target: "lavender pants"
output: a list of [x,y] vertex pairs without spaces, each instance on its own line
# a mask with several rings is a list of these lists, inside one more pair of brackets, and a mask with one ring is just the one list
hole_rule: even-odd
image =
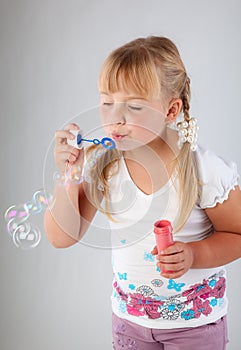
[[227,333],[227,327],[226,316],[213,323],[202,326],[191,328],[169,329],[171,330],[161,329],[155,329],[143,327],[118,317],[113,312],[112,317],[113,349],[118,350],[188,350],[225,350],[228,342]]

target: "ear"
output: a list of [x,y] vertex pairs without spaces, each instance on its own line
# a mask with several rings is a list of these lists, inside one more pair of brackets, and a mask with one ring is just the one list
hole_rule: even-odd
[[182,100],[179,98],[175,98],[170,101],[166,118],[169,123],[173,123],[175,121],[179,114],[182,108]]

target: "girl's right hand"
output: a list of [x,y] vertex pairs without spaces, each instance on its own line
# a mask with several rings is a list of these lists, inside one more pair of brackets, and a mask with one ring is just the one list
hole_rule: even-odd
[[65,126],[64,130],[57,130],[55,133],[55,143],[54,154],[55,162],[58,168],[59,172],[63,175],[67,169],[71,166],[75,165],[83,167],[84,155],[84,149],[78,149],[71,146],[67,144],[67,139],[73,140],[76,137],[69,130],[80,130],[77,124],[72,123]]

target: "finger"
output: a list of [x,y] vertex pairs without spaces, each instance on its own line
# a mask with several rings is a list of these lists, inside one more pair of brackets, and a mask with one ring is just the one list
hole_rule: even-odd
[[162,271],[177,272],[183,269],[184,269],[184,265],[183,262],[181,263],[172,264],[158,263],[157,265],[160,269]]
[[166,255],[158,255],[156,258],[159,262],[164,263],[179,263],[184,261],[184,254],[182,253],[176,253],[178,254]]
[[176,272],[172,272],[170,273],[169,271],[165,272],[161,272],[161,276],[168,279],[174,279],[182,277],[185,273],[185,270],[183,269],[181,270]]
[[78,150],[76,151],[78,152],[75,151],[74,155],[76,155],[76,160],[78,163],[78,164],[83,166],[84,162],[84,158],[85,152],[84,154],[84,149],[80,149]]
[[184,251],[183,244],[178,242],[175,243],[164,250],[162,252],[160,256],[163,255],[169,255],[173,254],[182,253]]
[[55,146],[55,150],[54,150],[56,154],[58,153],[65,152],[70,153],[76,156],[77,157],[79,156],[80,152],[80,150],[67,144],[56,144]]
[[63,152],[65,151],[55,153],[55,159],[56,163],[65,162],[63,163],[70,162],[72,166],[74,164],[83,168],[84,160],[84,151],[80,150],[78,150],[73,153],[69,152]]
[[73,140],[75,137],[72,133],[66,130],[59,130],[55,132],[55,142],[58,144],[62,144],[67,142],[67,139]]
[[72,148],[71,153],[73,155],[77,157],[75,158],[78,158],[80,154],[80,150],[75,148]]
[[71,124],[67,124],[64,128],[64,130],[70,130],[74,129],[75,130],[79,130],[80,129],[78,125],[74,123],[69,123]]
[[80,153],[83,153],[79,151],[82,151],[74,147],[70,146],[68,146],[65,151],[68,152],[73,155],[77,158],[79,157]]
[[58,161],[61,162],[65,163],[68,162],[72,162],[76,161],[77,157],[76,159],[76,156],[68,152],[62,152],[58,153]]
[[152,250],[151,253],[153,255],[157,255],[158,254],[157,247],[156,245]]

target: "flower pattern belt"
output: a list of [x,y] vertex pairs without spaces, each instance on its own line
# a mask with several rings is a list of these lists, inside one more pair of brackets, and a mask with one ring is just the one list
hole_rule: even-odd
[[[212,312],[214,308],[220,307],[224,302],[224,296],[226,288],[226,280],[224,276],[224,272],[223,270],[218,273],[213,275],[207,279],[204,279],[202,283],[193,285],[186,290],[173,296],[167,297],[157,295],[145,296],[145,288],[149,286],[142,286],[139,288],[137,293],[127,293],[122,290],[116,280],[113,285],[114,289],[113,296],[116,298],[119,305],[119,309],[124,313],[138,317],[145,316],[151,319],[161,318],[165,320],[176,320],[179,318],[187,320],[198,318],[202,315],[208,316]],[[176,283],[172,280],[169,280],[169,287],[172,283]]]

